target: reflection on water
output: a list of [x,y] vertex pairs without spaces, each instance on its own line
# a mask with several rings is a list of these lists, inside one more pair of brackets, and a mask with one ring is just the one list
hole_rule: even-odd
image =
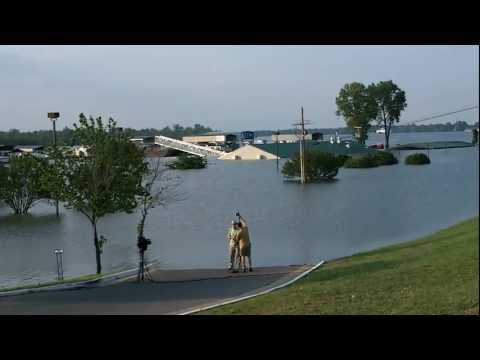
[[22,216],[18,216],[14,214],[9,212],[10,213],[0,216],[0,226],[5,227],[5,228],[14,226],[18,230],[22,230],[25,225],[27,232],[29,228],[46,226],[50,226],[54,223],[59,223],[66,215],[62,213],[58,219],[55,214],[47,213],[43,213],[30,214]]
[[[224,234],[237,208],[249,222],[253,245],[252,256],[254,266],[282,265],[312,263],[322,259],[330,259],[401,241],[410,240],[478,214],[478,148],[430,150],[432,165],[416,167],[403,165],[403,158],[411,152],[396,152],[401,164],[371,169],[341,169],[336,182],[301,186],[284,182],[273,161],[232,162],[216,160],[210,163],[207,169],[178,172],[182,179],[181,192],[185,200],[172,204],[166,209],[159,207],[153,209],[146,223],[146,235],[154,241],[147,257],[159,259],[164,268],[188,268],[223,267],[227,265],[227,242]],[[31,216],[21,217],[9,215],[9,209],[0,205],[0,284],[12,286],[22,282],[34,282],[54,279],[56,275],[54,248],[63,248],[65,277],[95,272],[95,259],[91,226],[83,215],[70,210],[61,209],[61,220],[56,220],[54,207],[40,203],[33,210]],[[138,214],[109,215],[100,221],[99,231],[108,238],[103,255],[104,270],[109,271],[131,267],[137,262],[136,243],[136,229]],[[406,134],[402,142],[422,141],[427,135],[436,140],[470,140],[468,133],[443,133],[437,134]]]

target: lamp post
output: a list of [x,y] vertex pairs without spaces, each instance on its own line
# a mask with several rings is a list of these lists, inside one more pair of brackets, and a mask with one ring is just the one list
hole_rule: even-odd
[[[53,136],[54,142],[53,140],[54,146],[55,151],[56,149],[57,144],[56,139],[56,121],[59,117],[60,116],[59,112],[51,112],[47,114],[48,118],[52,121],[53,127]],[[59,216],[59,210],[58,203],[58,199],[55,199],[56,211],[56,215],[58,219]]]
[[63,274],[63,260],[62,262],[63,249],[54,249],[54,254],[56,255],[57,269],[57,281],[61,281],[64,279]]

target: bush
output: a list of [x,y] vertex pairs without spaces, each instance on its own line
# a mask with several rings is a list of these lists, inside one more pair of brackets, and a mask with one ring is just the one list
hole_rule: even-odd
[[346,161],[352,158],[351,157],[351,156],[343,154],[339,154],[338,156],[337,154],[337,157],[341,163],[341,166],[343,166]]
[[344,167],[347,168],[371,168],[376,167],[378,166],[375,161],[374,157],[370,155],[366,155],[366,156],[353,157],[349,159],[344,163]]
[[398,160],[392,153],[385,151],[377,151],[363,156],[355,157],[350,158],[345,161],[344,166],[346,168],[371,168],[379,166],[398,164]]
[[[338,173],[339,168],[343,165],[347,157],[344,155],[338,156],[328,153],[313,151],[305,151],[305,178],[306,182],[314,182],[324,180],[332,180]],[[300,160],[298,152],[293,159],[287,161],[282,169],[282,173],[287,177],[300,177],[301,173],[300,168]]]
[[405,164],[410,165],[419,165],[430,164],[430,160],[428,156],[422,153],[415,153],[406,157],[405,162]]
[[374,157],[378,166],[389,165],[393,165],[398,163],[398,159],[391,153],[387,151],[376,151],[378,152],[374,153]]
[[167,164],[168,167],[172,169],[186,170],[191,169],[199,169],[207,167],[207,158],[195,155],[191,155],[183,153],[176,160],[172,162]]

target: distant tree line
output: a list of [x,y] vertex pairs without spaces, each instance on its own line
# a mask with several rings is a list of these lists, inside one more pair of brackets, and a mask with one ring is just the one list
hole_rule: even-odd
[[[431,132],[462,131],[479,127],[478,121],[472,125],[464,121],[457,121],[454,123],[449,122],[442,124],[443,123],[433,124],[416,124],[396,125],[392,127],[393,131],[397,133],[402,132]],[[307,129],[308,133],[317,132],[325,134],[334,134],[336,131],[340,134],[351,134],[351,130],[347,127],[341,127],[337,128],[321,128]],[[264,136],[271,136],[274,132],[270,130],[255,131],[255,137]],[[291,134],[296,131],[292,129],[279,130],[281,134]],[[381,126],[372,126],[370,129],[371,132],[382,127]]]
[[478,120],[475,124],[471,125],[464,121],[457,121],[454,123],[448,122],[444,124],[431,124],[427,125],[423,124],[418,125],[414,124],[402,125],[396,125],[394,128],[396,132],[433,132],[456,131],[462,131],[475,128],[478,128],[479,125]]
[[[161,129],[148,128],[146,129],[141,129],[123,128],[125,136],[130,137],[149,136],[160,135],[180,139],[184,136],[196,135],[214,131],[210,128],[196,123],[193,127],[184,127],[175,123],[172,127],[168,126]],[[0,131],[0,145],[50,145],[53,141],[53,137],[52,130],[40,130],[23,132],[16,129],[12,129],[8,131]],[[74,130],[70,128],[66,127],[62,130],[57,130],[57,143],[60,145],[80,145],[74,135]]]
[[[23,132],[16,129],[12,129],[8,131],[0,131],[0,145],[48,145],[52,143],[53,139],[52,130],[42,130]],[[161,129],[150,128],[142,129],[124,128],[125,136],[132,137],[161,135],[165,136],[180,139],[184,136],[196,135],[214,131],[211,128],[196,124],[192,127],[184,127],[176,124],[171,127],[167,126]],[[456,121],[455,123],[421,124],[396,125],[392,128],[394,132],[432,132],[455,131],[462,131],[479,127],[478,120],[475,124],[471,125],[464,121]],[[73,135],[73,129],[66,127],[62,130],[57,130],[57,140],[58,144],[69,145],[79,145]],[[309,133],[316,132],[320,132],[324,134],[333,134],[337,132],[340,134],[351,134],[351,130],[346,127],[340,127],[338,128],[323,128],[307,129]],[[271,130],[259,130],[254,132],[256,137],[269,136],[275,133]],[[280,130],[280,134],[287,134],[294,133],[293,129]],[[369,131],[373,131],[378,127],[374,126]]]
[[184,127],[178,124],[174,124],[172,127],[168,126],[161,129],[156,129],[152,128],[142,129],[137,130],[132,128],[124,128],[123,131],[127,137],[148,136],[161,135],[177,139],[180,139],[184,136],[200,135],[205,133],[214,131],[212,128],[204,126],[200,124],[196,124],[192,127]]

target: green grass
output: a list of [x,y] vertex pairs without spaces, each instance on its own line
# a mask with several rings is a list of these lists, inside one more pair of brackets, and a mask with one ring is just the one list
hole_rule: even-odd
[[87,281],[96,279],[103,276],[108,275],[105,273],[100,274],[96,274],[86,275],[69,279],[65,279],[62,281],[57,281],[26,285],[8,288],[0,288],[0,293],[3,292],[17,290],[28,289],[32,289],[61,284],[67,284]]
[[374,251],[336,260],[328,263],[298,282],[290,286],[260,297],[213,309],[201,314],[479,314],[479,299],[478,216],[422,239],[384,248]]

